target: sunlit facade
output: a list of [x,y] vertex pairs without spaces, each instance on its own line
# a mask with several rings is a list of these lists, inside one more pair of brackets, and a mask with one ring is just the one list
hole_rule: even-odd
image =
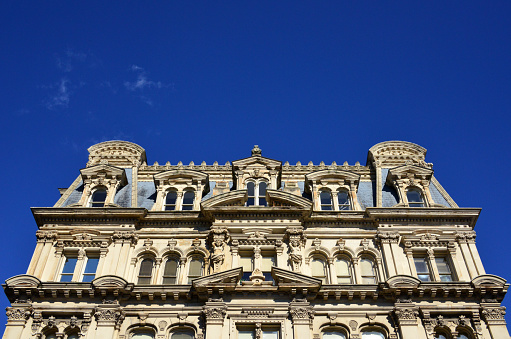
[[89,147],[89,161],[54,206],[32,209],[38,228],[34,255],[26,273],[7,279],[3,286],[11,304],[7,311],[8,321],[3,339],[79,339],[395,339],[399,338],[450,339],[509,338],[502,301],[509,286],[503,278],[486,273],[476,248],[474,228],[481,209],[459,207],[435,178],[431,163],[425,163],[426,149],[408,142],[392,141],[376,144],[369,151],[366,164],[290,164],[264,157],[256,145],[249,157],[222,164],[148,164],[144,148],[130,142],[108,141]]

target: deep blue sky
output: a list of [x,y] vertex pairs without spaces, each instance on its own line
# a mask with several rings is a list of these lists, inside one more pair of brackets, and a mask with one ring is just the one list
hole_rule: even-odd
[[[477,226],[477,243],[487,272],[511,279],[509,257],[509,204],[506,192],[511,191],[509,176],[511,89],[511,1],[390,1],[319,1],[196,2],[186,1],[147,2],[61,1],[4,1],[0,2],[0,92],[2,119],[0,138],[2,149],[2,223],[0,281],[26,271],[35,243],[36,226],[30,211],[30,206],[52,206],[59,198],[57,187],[68,187],[86,164],[88,146],[105,140],[122,139],[137,143],[146,149],[149,162],[225,162],[249,156],[253,144],[259,144],[265,156],[284,161],[365,163],[368,149],[378,142],[397,139],[414,142],[428,148],[427,162],[433,162],[436,177],[461,207],[483,207]],[[2,292],[0,307],[8,306]],[[0,325],[6,322],[2,311]],[[504,305],[511,305],[509,296]]]

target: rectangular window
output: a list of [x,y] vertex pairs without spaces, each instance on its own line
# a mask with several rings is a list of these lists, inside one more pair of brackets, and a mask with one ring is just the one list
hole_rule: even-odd
[[71,282],[73,277],[77,262],[77,257],[70,257],[66,256],[66,260],[61,274],[60,281],[63,282]]
[[273,281],[273,278],[271,274],[271,270],[274,265],[275,267],[276,259],[275,261],[275,256],[268,254],[263,254],[261,258],[262,260],[261,266],[261,270],[265,278],[265,281]]
[[431,276],[429,266],[427,260],[427,258],[423,257],[418,257],[414,258],[414,260],[415,265],[418,279],[425,282],[431,281]]
[[85,282],[91,282],[96,276],[96,272],[99,261],[99,257],[89,257],[88,256],[87,261],[83,275],[82,281]]
[[253,267],[253,260],[252,255],[247,253],[244,253],[240,255],[240,265],[243,269],[243,275],[241,280],[243,281],[247,281],[251,280],[248,278],[252,275]]
[[451,271],[447,258],[443,257],[437,257],[439,258],[435,258],[435,261],[440,278],[440,281],[445,282],[449,282],[453,281],[453,279]]

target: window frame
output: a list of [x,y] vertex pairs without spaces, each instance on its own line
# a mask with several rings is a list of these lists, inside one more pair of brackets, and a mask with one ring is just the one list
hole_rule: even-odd
[[[322,280],[322,284],[328,284],[330,283],[329,274],[329,270],[328,259],[322,255],[320,254],[313,254],[311,258],[310,259],[310,263],[311,277]],[[315,260],[319,260],[323,262],[324,266],[324,278],[317,276],[314,275],[314,273],[313,264]]]
[[[269,183],[267,180],[263,179],[247,179],[245,183],[245,187],[247,190],[248,199],[245,205],[247,207],[257,206],[258,207],[267,207],[268,205],[266,198],[266,190],[268,189]],[[249,191],[248,186],[251,183],[255,184],[254,185],[254,195],[248,195]],[[265,190],[265,195],[261,195],[260,189],[260,185],[264,183],[266,185]],[[250,199],[254,199],[254,204],[249,204]],[[260,202],[264,201],[264,203]]]
[[[183,191],[180,207],[180,210],[183,211],[192,211],[194,210],[195,200],[195,190],[193,190],[189,188],[188,188],[184,190]],[[192,203],[190,204],[185,204],[185,198],[186,194],[191,194],[192,196]]]
[[[178,256],[174,255],[171,254],[166,257],[163,265],[162,276],[162,280],[161,280],[163,285],[175,285],[179,284],[179,278],[180,274],[181,266],[180,258]],[[167,275],[165,274],[166,270],[166,266],[167,264],[170,260],[178,262],[177,263],[177,264],[175,276]],[[166,284],[165,279],[172,279],[172,276],[175,280],[176,281],[173,283],[167,283]]]
[[[415,271],[417,278],[422,282],[430,282],[435,281],[433,272],[430,261],[427,255],[416,255],[418,256],[413,256]],[[425,273],[427,272],[419,272],[417,268],[417,261],[421,259],[425,261],[424,262],[428,271],[427,274],[429,280],[424,280],[419,277],[427,275]]]
[[[101,258],[100,253],[94,250],[85,250],[82,254],[80,249],[76,248],[71,249],[66,249],[62,255],[57,274],[54,281],[63,282],[90,282],[98,277],[98,269],[100,265]],[[84,281],[84,277],[92,275],[92,273],[85,273],[86,268],[89,261],[89,257],[91,259],[97,259],[97,263],[93,278],[89,281]],[[72,274],[71,272],[63,273],[67,260],[70,258],[76,259]],[[63,281],[62,279],[63,275],[72,277],[70,281]]]
[[[191,285],[192,284],[192,280],[204,276],[205,264],[205,259],[203,256],[199,255],[195,255],[188,257],[186,271],[187,275],[187,285]],[[199,259],[201,263],[201,270],[200,274],[196,276],[194,275],[190,275],[191,265],[193,260],[196,260],[194,259]]]
[[[154,278],[156,258],[150,255],[146,255],[144,256],[139,258],[139,263],[137,272],[138,272],[137,276],[137,280],[136,284],[139,285],[149,285],[153,284],[153,280]],[[151,260],[152,264],[150,276],[144,275],[143,277],[141,274],[142,265],[145,260]],[[140,283],[140,279],[141,277],[146,279],[149,278],[149,282],[147,283]]]
[[[179,196],[178,194],[178,190],[174,188],[169,188],[166,192],[164,199],[163,207],[163,211],[173,211],[177,210],[178,204],[178,200]],[[167,201],[168,195],[171,193],[175,193],[175,199],[174,204],[168,204]],[[166,208],[171,206],[173,206],[173,208],[172,209],[168,209]]]
[[152,336],[152,339],[155,339],[157,333],[154,328],[150,327],[135,327],[130,330],[129,335],[128,337],[131,339],[131,338],[135,338],[136,339],[135,335],[140,334],[145,334],[151,332]]
[[[406,196],[408,207],[413,208],[421,208],[428,207],[427,203],[422,190],[419,188],[415,186],[411,186],[407,188],[406,192]],[[410,202],[409,195],[409,193],[411,193],[414,192],[418,194],[421,201],[419,202]]]
[[[353,210],[353,204],[348,190],[344,188],[340,188],[336,191],[337,193],[337,207],[339,211],[349,211]],[[347,203],[345,204],[341,204],[339,200],[340,194],[341,193],[345,193],[347,198]],[[344,207],[348,207],[346,208],[341,208],[341,206]]]
[[[377,262],[375,258],[369,255],[364,255],[359,257],[359,264],[358,262],[359,267],[361,280],[360,284],[377,284],[379,279],[378,275],[378,271]],[[367,260],[371,262],[372,266],[372,271],[373,275],[366,275],[362,274],[364,273],[362,266],[362,262],[363,260]],[[370,283],[363,281],[368,278],[372,278],[374,282]]]
[[[354,282],[354,271],[353,262],[350,257],[344,254],[340,254],[335,257],[334,261],[335,275],[337,280],[337,284],[353,284]],[[348,276],[341,276],[339,270],[338,271],[337,261],[340,261],[343,260],[347,262],[348,266],[348,271],[349,277],[350,282],[348,283],[339,281],[339,277],[344,278],[348,277]]]
[[[318,191],[319,195],[319,206],[321,211],[334,211],[334,203],[333,199],[332,192],[330,189],[326,188],[322,188]],[[324,193],[329,195],[329,199],[330,203],[328,204],[324,204],[323,201],[322,194],[324,194]],[[324,208],[325,205],[325,207],[327,206],[331,208],[327,209],[329,208]]]
[[[97,186],[92,189],[89,200],[87,206],[91,208],[104,208],[108,199],[108,191],[107,187],[102,185]],[[94,201],[94,197],[97,192],[99,192],[100,191],[104,191],[105,193],[105,199],[102,201]],[[94,206],[94,204],[98,204],[101,203],[103,204],[100,206]]]

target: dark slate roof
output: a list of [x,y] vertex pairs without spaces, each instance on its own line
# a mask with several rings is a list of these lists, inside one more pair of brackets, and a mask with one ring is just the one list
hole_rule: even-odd
[[382,207],[391,207],[397,204],[399,200],[396,190],[392,187],[387,185],[386,182],[387,177],[389,170],[390,169],[383,169],[381,170],[382,174],[382,184],[383,182],[382,191]]
[[374,207],[374,201],[373,192],[374,188],[373,186],[374,182],[360,182],[358,188],[357,194],[357,198],[362,208],[364,209],[368,207]]
[[81,180],[80,183],[77,187],[70,195],[63,204],[62,207],[64,207],[69,206],[69,205],[78,203],[81,198],[83,190],[83,183]]
[[155,182],[140,182],[139,180],[138,185],[138,192],[137,197],[138,203],[138,207],[145,208],[149,211],[153,206],[156,200],[156,189],[154,183]]
[[430,192],[433,199],[435,203],[440,204],[447,207],[451,207],[450,205],[442,195],[436,186],[432,183],[429,188],[430,188]]
[[126,168],[125,171],[128,183],[127,185],[126,185],[116,192],[116,194],[114,198],[114,203],[122,207],[131,207],[131,203],[132,181],[132,169],[130,168]]

